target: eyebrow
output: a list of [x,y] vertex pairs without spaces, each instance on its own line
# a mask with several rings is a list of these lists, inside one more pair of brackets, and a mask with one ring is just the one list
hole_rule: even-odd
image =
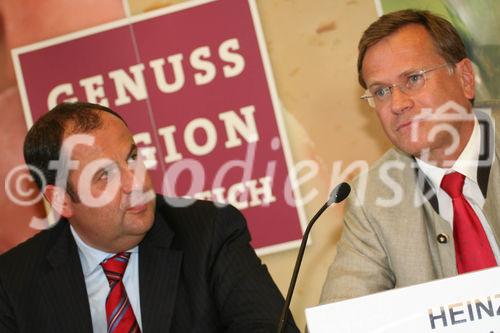
[[[92,178],[94,179],[98,179],[102,173],[111,167],[112,167],[116,165],[116,162],[112,162],[98,169]],[[137,153],[137,147],[135,143],[132,143],[130,147],[129,151],[125,159],[125,161],[127,161],[131,158],[133,154]]]
[[138,151],[137,145],[134,143],[132,143],[130,147],[129,152],[127,155],[126,159],[124,160],[128,161],[132,156],[133,155],[137,153]]
[[[424,69],[422,68],[412,68],[408,69],[399,74],[398,77],[400,79],[412,74],[416,73]],[[375,86],[382,86],[384,87],[390,84],[380,81],[376,81],[366,87],[369,89]]]
[[412,68],[414,69],[409,69],[403,72],[398,76],[400,77],[405,77],[409,75],[417,73],[423,70],[423,68]]

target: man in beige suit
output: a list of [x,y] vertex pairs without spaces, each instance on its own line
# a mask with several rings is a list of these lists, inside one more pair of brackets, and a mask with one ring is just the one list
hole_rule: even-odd
[[449,22],[426,11],[406,10],[383,15],[365,31],[359,43],[358,71],[360,84],[367,89],[363,97],[375,110],[386,134],[395,147],[387,152],[367,173],[360,175],[349,200],[342,237],[337,247],[337,255],[328,273],[320,301],[326,303],[419,283],[495,266],[499,263],[500,217],[496,207],[500,204],[500,169],[498,165],[500,141],[496,133],[499,121],[494,125],[497,114],[493,111],[492,116],[472,108],[474,97],[474,75],[471,62],[467,57],[463,42]]

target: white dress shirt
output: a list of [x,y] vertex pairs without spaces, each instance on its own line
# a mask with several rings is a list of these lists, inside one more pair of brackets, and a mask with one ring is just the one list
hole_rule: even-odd
[[[90,308],[93,330],[94,333],[107,333],[107,322],[105,305],[106,299],[110,290],[109,283],[100,264],[104,260],[115,255],[114,253],[109,253],[98,250],[84,243],[71,225],[70,228],[76,242],[84,276]],[[132,252],[128,264],[122,280],[138,324],[142,332],[139,289],[139,270],[138,259],[139,248],[137,246],[125,252]]]
[[486,234],[496,259],[497,263],[500,262],[500,251],[492,230],[482,210],[485,203],[485,199],[477,181],[478,161],[480,155],[481,139],[481,135],[479,125],[475,117],[473,131],[469,140],[463,151],[450,169],[440,168],[427,163],[417,158],[416,160],[419,168],[429,180],[437,197],[439,210],[439,214],[444,220],[448,221],[453,229],[453,207],[451,198],[440,186],[442,180],[445,175],[455,171],[465,176],[463,191],[465,198],[474,210],[480,221]]

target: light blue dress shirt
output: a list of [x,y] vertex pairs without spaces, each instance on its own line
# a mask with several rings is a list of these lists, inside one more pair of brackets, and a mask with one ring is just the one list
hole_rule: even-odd
[[[115,255],[114,253],[109,253],[98,250],[86,244],[78,235],[72,226],[70,226],[71,231],[76,242],[84,276],[90,308],[93,330],[94,333],[107,333],[107,322],[105,304],[107,296],[110,290],[109,283],[100,264],[104,260]],[[131,252],[128,265],[122,280],[124,284],[129,300],[138,323],[142,332],[142,327],[140,307],[139,282],[139,248],[137,246],[125,252]]]

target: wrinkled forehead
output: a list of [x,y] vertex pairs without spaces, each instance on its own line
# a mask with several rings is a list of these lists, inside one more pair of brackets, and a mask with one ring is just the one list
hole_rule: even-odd
[[367,85],[370,85],[369,81],[381,79],[386,76],[395,77],[406,71],[416,70],[436,62],[440,62],[444,60],[440,55],[431,36],[423,26],[416,24],[412,24],[403,27],[390,34],[368,48],[363,60],[362,73],[364,79]]

